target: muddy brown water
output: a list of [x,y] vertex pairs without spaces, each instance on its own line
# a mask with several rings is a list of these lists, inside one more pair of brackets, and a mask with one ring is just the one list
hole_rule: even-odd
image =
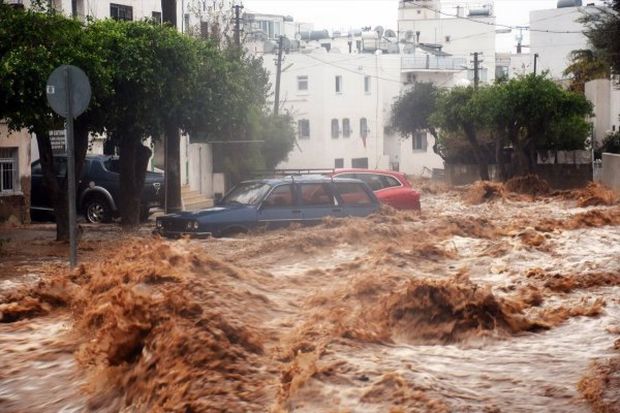
[[[93,385],[93,373],[112,369],[104,359],[84,356],[84,344],[83,315],[62,308],[45,315],[0,325],[0,412],[157,411],[184,411],[183,397],[195,411],[345,412],[593,412],[593,406],[584,399],[576,387],[593,362],[619,357],[614,345],[620,325],[620,285],[612,281],[603,285],[580,286],[563,291],[547,289],[548,280],[597,273],[620,274],[620,226],[587,227],[543,233],[535,245],[528,245],[520,234],[541,219],[563,220],[593,208],[576,208],[574,201],[548,200],[534,202],[500,201],[472,206],[464,203],[453,193],[425,197],[423,215],[380,222],[353,221],[345,225],[263,234],[239,239],[163,242],[173,248],[155,268],[163,268],[147,289],[142,273],[132,286],[155,304],[174,286],[166,281],[175,268],[189,269],[193,276],[183,279],[192,299],[206,311],[217,310],[217,317],[228,321],[230,328],[249,328],[260,336],[262,350],[255,354],[239,348],[225,357],[241,357],[257,369],[248,370],[246,388],[221,386],[220,394],[201,390],[199,386],[218,386],[204,381],[199,374],[173,376],[133,366],[159,356],[159,363],[169,362],[156,351],[175,352],[165,333],[153,326],[140,353],[125,361],[126,375],[147,383],[160,383],[179,399],[179,404],[162,407],[161,399],[146,395],[151,387],[131,391],[122,380],[110,381],[106,386],[119,386],[107,403],[97,393],[101,386]],[[524,317],[537,318],[545,309],[572,308],[601,299],[606,303],[598,316],[570,316],[542,331],[512,333],[497,329],[474,329],[455,342],[415,342],[415,331],[393,330],[389,339],[372,341],[340,333],[349,322],[362,329],[355,319],[381,309],[381,297],[409,280],[456,280],[462,272],[479,288],[488,287],[498,300],[513,298],[522,288],[536,288],[542,297],[540,305],[522,308]],[[474,234],[425,232],[445,222],[474,219],[500,227],[517,222],[499,236],[481,237]],[[3,277],[0,294],[5,299],[11,291],[34,285],[48,275],[36,272],[38,262],[15,276]],[[211,369],[229,380],[240,373],[221,373],[221,363],[200,367],[185,360],[185,369]],[[124,271],[122,262],[101,267],[106,271]],[[203,253],[220,261],[198,260],[190,256]],[[129,279],[145,269],[127,266]],[[189,381],[190,390],[179,386],[178,379]],[[88,303],[78,302],[84,312],[93,310]],[[92,287],[92,303],[99,299],[97,288]],[[114,323],[134,322],[121,316]],[[105,334],[87,338],[105,340]],[[143,261],[158,257],[151,252]],[[217,267],[217,278],[208,275]]]

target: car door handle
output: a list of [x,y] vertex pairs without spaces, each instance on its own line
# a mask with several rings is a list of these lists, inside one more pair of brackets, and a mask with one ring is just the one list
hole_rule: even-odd
[[301,213],[302,211],[298,209],[294,210],[292,210],[292,213]]

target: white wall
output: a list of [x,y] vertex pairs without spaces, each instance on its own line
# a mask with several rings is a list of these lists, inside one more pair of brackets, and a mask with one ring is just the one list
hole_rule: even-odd
[[[565,79],[563,72],[570,62],[570,53],[574,50],[589,48],[587,38],[581,32],[584,28],[583,24],[576,21],[587,12],[592,12],[597,10],[593,7],[569,7],[565,8],[542,10],[535,10],[530,13],[530,52],[533,60],[534,54],[538,54],[537,70],[539,74],[548,69],[552,77],[556,79]],[[576,32],[578,33],[550,33],[546,31]]]
[[615,87],[613,82],[607,79],[598,79],[586,83],[585,88],[585,94],[588,99],[594,106],[593,111],[595,115],[592,119],[594,126],[594,130],[596,141],[600,144],[605,136],[611,131],[620,129],[620,90]]
[[415,3],[402,1],[399,1],[398,20],[407,19],[407,20],[422,19],[436,19],[440,17],[438,10],[441,10],[440,0],[420,0]]

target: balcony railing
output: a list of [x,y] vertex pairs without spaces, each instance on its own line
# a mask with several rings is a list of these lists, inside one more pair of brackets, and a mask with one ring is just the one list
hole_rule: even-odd
[[455,71],[467,69],[467,58],[457,58],[449,56],[436,56],[426,55],[424,56],[403,56],[401,59],[401,67],[403,71],[418,70],[438,70]]

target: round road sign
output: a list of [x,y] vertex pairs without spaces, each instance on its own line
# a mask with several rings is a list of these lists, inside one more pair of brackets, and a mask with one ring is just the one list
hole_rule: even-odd
[[[71,114],[74,119],[86,110],[89,104],[91,96],[91,87],[87,76],[80,68],[70,65],[62,65],[55,69],[49,77],[46,86],[46,92],[48,103],[56,113],[65,118],[69,116],[68,106],[71,108]],[[71,104],[68,105],[67,97],[67,82],[69,82],[70,100]]]

